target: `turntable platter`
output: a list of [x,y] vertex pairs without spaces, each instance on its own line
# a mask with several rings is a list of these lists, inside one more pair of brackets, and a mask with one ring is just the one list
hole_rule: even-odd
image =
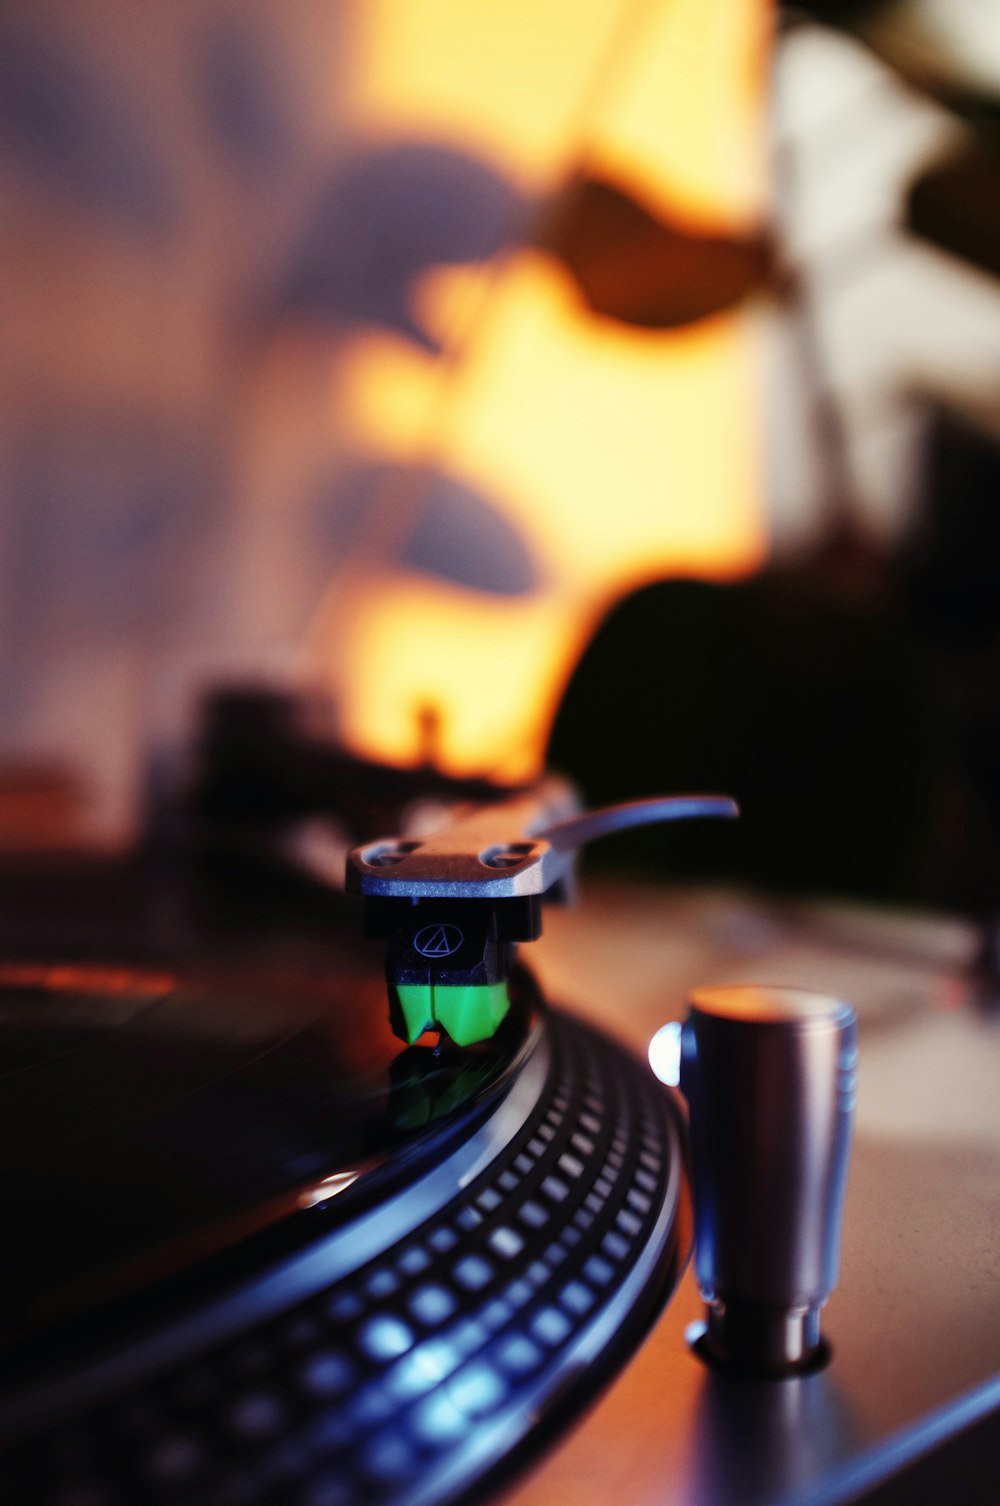
[[0,1343],[0,1503],[196,1501],[447,1501],[507,1470],[572,1416],[628,1356],[678,1279],[691,1241],[676,1108],[641,1063],[599,1034],[547,1009],[529,972],[514,970],[509,1014],[492,1040],[463,1050],[404,1045],[390,1030],[380,947],[332,921],[328,893],[319,908],[274,905],[267,928],[183,906],[164,915],[162,874],[144,902],[135,876],[106,870],[66,882],[53,909],[51,880],[11,886],[0,969],[0,1124],[9,1236],[4,1243],[5,1342]]

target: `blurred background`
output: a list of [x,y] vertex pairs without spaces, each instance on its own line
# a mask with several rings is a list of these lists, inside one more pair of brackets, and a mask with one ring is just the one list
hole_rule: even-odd
[[7,0],[0,10],[0,821],[5,845],[28,849],[135,837],[150,793],[193,740],[197,704],[211,686],[242,686],[243,700],[294,693],[323,709],[303,741],[354,762],[344,810],[367,770],[415,770],[443,789],[516,785],[554,764],[595,802],[687,788],[731,790],[745,810],[738,828],[629,839],[627,857],[678,874],[1000,912],[1000,14],[975,0],[908,0],[773,10],[758,0],[305,0],[180,0],[155,12],[124,0]]

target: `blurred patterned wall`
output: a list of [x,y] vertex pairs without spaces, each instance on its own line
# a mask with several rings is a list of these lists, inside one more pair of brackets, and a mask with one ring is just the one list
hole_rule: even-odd
[[764,187],[762,119],[767,12],[756,0],[576,0],[434,0],[296,1],[177,0],[154,9],[131,0],[8,0],[0,18],[0,486],[1,752],[5,760],[50,758],[83,773],[97,827],[114,834],[135,810],[147,749],[178,735],[192,691],[219,675],[305,672],[320,676],[337,697],[345,740],[379,756],[412,760],[433,724],[442,765],[515,777],[537,765],[555,698],[590,627],[618,592],[670,570],[727,577],[755,567],[763,550],[751,344],[737,304],[756,278]]
[[302,572],[297,529],[271,530],[264,548],[255,516],[269,478],[280,475],[292,500],[306,467],[318,467],[326,444],[327,392],[315,379],[324,356],[283,324],[288,275],[321,174],[329,173],[343,149],[336,85],[350,35],[350,7],[301,0],[293,7],[177,0],[166,7],[102,0],[78,4],[6,3],[0,15],[0,456],[0,627],[0,716],[4,756],[63,760],[85,774],[100,824],[114,828],[132,807],[141,771],[138,749],[160,720],[176,718],[178,697],[192,673],[255,661],[305,623],[308,609],[288,610]]

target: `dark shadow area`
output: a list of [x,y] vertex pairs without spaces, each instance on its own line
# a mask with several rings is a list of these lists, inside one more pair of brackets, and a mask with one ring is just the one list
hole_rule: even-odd
[[[743,807],[740,823],[630,834],[628,858],[677,875],[745,880],[787,890],[844,892],[873,898],[925,902],[993,914],[1000,905],[1000,516],[1000,440],[985,429],[944,410],[930,415],[922,495],[906,544],[892,557],[856,536],[840,536],[794,567],[772,567],[750,581],[727,586],[679,580],[647,585],[611,610],[576,668],[555,725],[549,760],[575,778],[595,803],[681,790],[730,792]],[[610,843],[599,860],[615,859]]]
[[[749,880],[781,888],[917,897],[922,891],[936,788],[949,756],[938,729],[922,659],[896,605],[830,584],[825,592],[807,573],[772,571],[736,586],[677,581],[648,585],[613,610],[584,654],[563,701],[550,747],[550,761],[577,779],[593,802],[636,797],[655,791],[725,791],[740,800],[742,821],[636,833],[628,839],[628,857],[679,875]],[[615,855],[609,842],[601,858]]]

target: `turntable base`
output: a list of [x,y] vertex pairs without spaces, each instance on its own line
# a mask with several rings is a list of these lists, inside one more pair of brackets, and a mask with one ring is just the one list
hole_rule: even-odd
[[[963,922],[620,883],[589,888],[578,910],[552,911],[531,959],[549,997],[571,999],[573,1015],[542,1011],[529,974],[514,986],[510,1016],[491,1046],[452,1056],[393,1039],[366,949],[349,925],[330,937],[328,896],[307,926],[300,894],[280,924],[269,901],[267,934],[215,914],[208,932],[132,900],[134,883],[94,893],[95,914],[31,904],[22,875],[5,896],[5,1028],[18,1049],[9,1122],[31,1107],[34,1129],[4,1146],[16,1200],[7,1202],[0,1427],[7,1444],[0,1484],[2,1506],[214,1506],[454,1501],[499,1492],[507,1506],[620,1501],[661,1506],[794,1506],[917,1499],[935,1469],[957,1482],[952,1499],[992,1506],[1000,1398],[1000,1182],[1000,1022],[970,981],[977,939]],[[652,1033],[705,981],[788,983],[848,997],[858,1008],[861,1056],[856,1144],[848,1187],[841,1280],[823,1323],[833,1358],[822,1372],[774,1383],[732,1379],[706,1370],[687,1342],[702,1306],[690,1271],[677,1284],[690,1241],[678,1108],[641,1060]],[[75,915],[90,952],[80,964],[39,971],[12,947],[18,904],[28,913]],[[125,935],[131,964],[119,977],[101,964]],[[556,1435],[604,1391],[585,1423],[561,1443]],[[180,1249],[162,1243],[166,1227],[186,1230]],[[96,1049],[111,1019],[113,1050]]]
[[996,1499],[996,1461],[1000,1454],[1000,1126],[1000,1015],[969,980],[978,940],[964,921],[844,905],[773,903],[742,892],[695,892],[623,883],[586,887],[580,909],[552,912],[535,954],[544,984],[639,1048],[667,1018],[681,1018],[686,991],[704,981],[793,983],[850,998],[859,1011],[860,1061],[856,1137],[848,1186],[840,1283],[823,1318],[833,1357],[827,1369],[807,1378],[760,1383],[732,1380],[706,1370],[687,1345],[686,1332],[703,1311],[690,1268],[651,1336],[581,1427],[506,1499],[506,1506],[547,1506],[554,1501],[593,1506],[617,1499],[633,1506],[826,1506],[858,1500],[905,1506],[921,1501],[961,1500],[964,1506],[985,1506]]

